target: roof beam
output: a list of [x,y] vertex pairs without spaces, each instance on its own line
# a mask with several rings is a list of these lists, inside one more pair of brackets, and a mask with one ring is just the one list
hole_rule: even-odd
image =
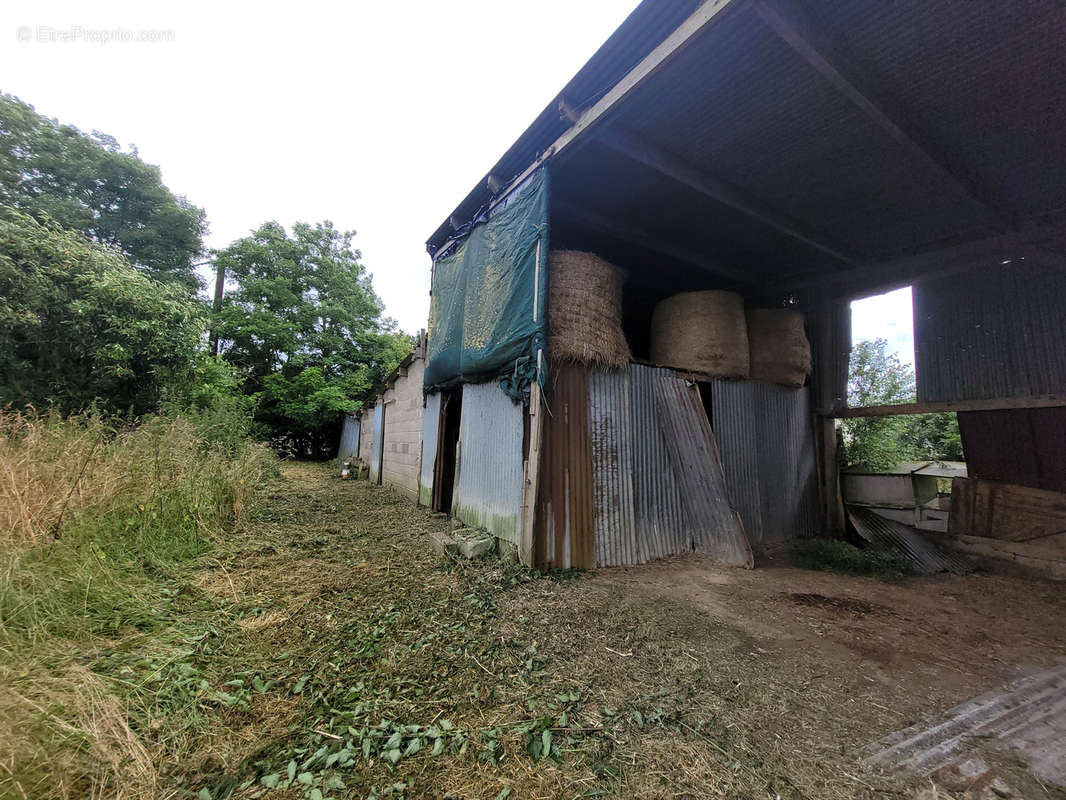
[[765,0],[754,0],[752,7],[757,15],[771,30],[864,115],[905,150],[915,162],[946,184],[952,185],[995,216],[1000,222],[1010,227],[1014,226],[1013,215],[976,186],[968,177],[959,174],[948,165],[943,158],[935,154],[899,124],[895,118],[858,88],[846,75],[838,55],[829,52],[827,46],[820,50],[810,41],[815,38],[799,21],[787,17],[780,2],[770,3]]
[[752,282],[752,276],[738,268],[685,249],[662,243],[660,237],[655,237],[637,227],[618,223],[598,214],[579,207],[571,203],[557,201],[554,205],[555,210],[564,218],[576,224],[605,234],[625,243],[665,255],[693,266],[711,275],[742,284]]
[[856,265],[860,259],[822,234],[812,231],[802,223],[772,209],[728,183],[693,167],[662,149],[633,135],[608,129],[597,133],[597,140],[616,152],[650,168],[785,235],[804,243],[848,265]]
[[594,104],[581,112],[570,128],[562,134],[531,164],[517,176],[493,202],[498,203],[543,163],[559,153],[580,137],[619,103],[631,94],[690,42],[721,12],[732,5],[739,5],[738,0],[705,0],[679,26],[611,88]]

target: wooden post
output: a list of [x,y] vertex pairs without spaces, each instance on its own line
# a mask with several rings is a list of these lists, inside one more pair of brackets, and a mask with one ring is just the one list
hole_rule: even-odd
[[[834,405],[842,390],[840,368],[850,336],[845,337],[840,325],[838,302],[823,296],[822,301],[812,312],[814,325],[815,384],[815,405],[823,407]],[[814,420],[817,450],[819,458],[819,483],[824,533],[831,537],[841,537],[845,530],[845,517],[840,487],[838,441],[835,419],[815,413]]]
[[535,380],[531,383],[529,411],[530,419],[528,455],[524,467],[524,483],[519,548],[519,557],[522,564],[528,567],[534,566],[534,535],[540,462],[539,452],[542,428],[542,395],[539,382]]

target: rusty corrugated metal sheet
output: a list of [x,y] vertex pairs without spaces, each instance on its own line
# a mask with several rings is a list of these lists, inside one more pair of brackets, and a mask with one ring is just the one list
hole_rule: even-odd
[[589,398],[588,423],[593,469],[593,523],[596,564],[600,566],[643,563],[648,557],[638,546],[634,509],[631,406],[629,373],[625,372],[596,370],[589,374],[588,386]]
[[661,429],[656,392],[656,382],[661,374],[672,374],[669,370],[639,365],[631,365],[629,370],[633,458],[634,512],[641,560],[651,560],[691,549],[679,483],[673,471]]
[[712,424],[718,444],[732,507],[740,514],[750,542],[756,544],[817,535],[819,531],[818,502],[814,446],[808,389],[791,389],[761,382],[713,381],[711,388]]
[[959,412],[958,420],[969,476],[988,480],[1066,493],[1066,408],[1040,408],[969,412]]
[[523,408],[504,393],[495,382],[480,384],[468,384],[463,386],[456,487],[451,514],[469,525],[485,528],[500,538],[517,544],[521,513],[523,486]]
[[440,418],[440,393],[434,393],[426,397],[422,420],[421,455],[419,485],[419,505],[428,507],[432,505],[435,463],[438,443],[438,433]]
[[1018,261],[1002,268],[931,280],[912,287],[917,391],[919,401],[942,401],[1064,394],[1066,387],[1066,272]]
[[903,556],[912,563],[920,574],[930,574],[947,571],[957,574],[966,574],[973,571],[973,566],[965,557],[939,547],[929,538],[911,526],[881,516],[869,509],[856,506],[848,506],[848,515],[860,536],[875,549],[893,551]]
[[547,397],[548,414],[543,419],[540,474],[535,532],[535,562],[544,568],[595,567],[593,519],[593,485],[591,448],[588,432],[588,371],[580,365],[553,363],[549,371],[550,385]]
[[738,517],[730,508],[725,481],[714,436],[696,386],[671,375],[660,375],[656,386],[659,412],[667,447],[679,483],[694,551],[705,553],[726,564],[749,567],[753,565],[752,552]]

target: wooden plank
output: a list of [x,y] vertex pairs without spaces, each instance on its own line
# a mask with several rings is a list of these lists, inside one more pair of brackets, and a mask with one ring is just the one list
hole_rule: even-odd
[[1066,558],[1066,494],[1057,492],[971,478],[955,478],[952,482],[952,512],[949,518],[948,533],[1031,544]]
[[931,401],[850,408],[824,409],[817,411],[818,415],[826,418],[843,419],[908,415],[949,412],[985,411],[1011,409],[1066,407],[1066,396],[1048,395],[1040,396],[1005,398],[994,398],[983,400]]
[[519,538],[519,558],[522,564],[528,567],[534,566],[534,525],[537,513],[537,505],[540,465],[540,450],[543,414],[541,390],[538,381],[533,381],[530,389],[529,426],[529,450],[524,466],[525,478],[524,482],[521,524]]
[[645,82],[703,30],[717,15],[729,6],[737,4],[737,0],[706,0],[698,8],[640,62],[621,79],[599,100],[581,113],[571,127],[561,135],[531,164],[516,177],[491,204],[490,208],[494,207],[547,160],[557,155],[585,133],[612,109]]
[[1049,553],[1045,550],[1026,543],[1013,542],[990,538],[959,535],[953,540],[953,545],[962,552],[1009,561],[1055,579],[1066,579],[1066,547],[1055,553]]

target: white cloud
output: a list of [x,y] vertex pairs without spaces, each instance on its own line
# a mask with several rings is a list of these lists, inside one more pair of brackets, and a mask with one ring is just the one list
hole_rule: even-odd
[[852,334],[852,342],[878,338],[885,338],[889,343],[889,350],[896,353],[904,363],[914,364],[913,319],[912,297],[910,286],[891,292],[851,302]]
[[[426,325],[430,268],[423,242],[636,4],[636,0],[550,1],[522,5],[479,0],[461,2],[331,3],[314,0],[294,4],[198,2],[159,4],[126,1],[88,4],[82,1],[8,2],[0,9],[0,73],[6,77],[3,89],[34,105],[38,111],[87,130],[99,129],[139,148],[142,158],[161,167],[166,184],[208,210],[211,246],[223,246],[269,218],[284,224],[330,218],[340,227],[358,230],[356,241],[390,314],[409,332]],[[85,42],[89,30],[113,29],[173,31],[173,42]],[[78,42],[20,42],[18,30],[41,26],[84,31]]]

